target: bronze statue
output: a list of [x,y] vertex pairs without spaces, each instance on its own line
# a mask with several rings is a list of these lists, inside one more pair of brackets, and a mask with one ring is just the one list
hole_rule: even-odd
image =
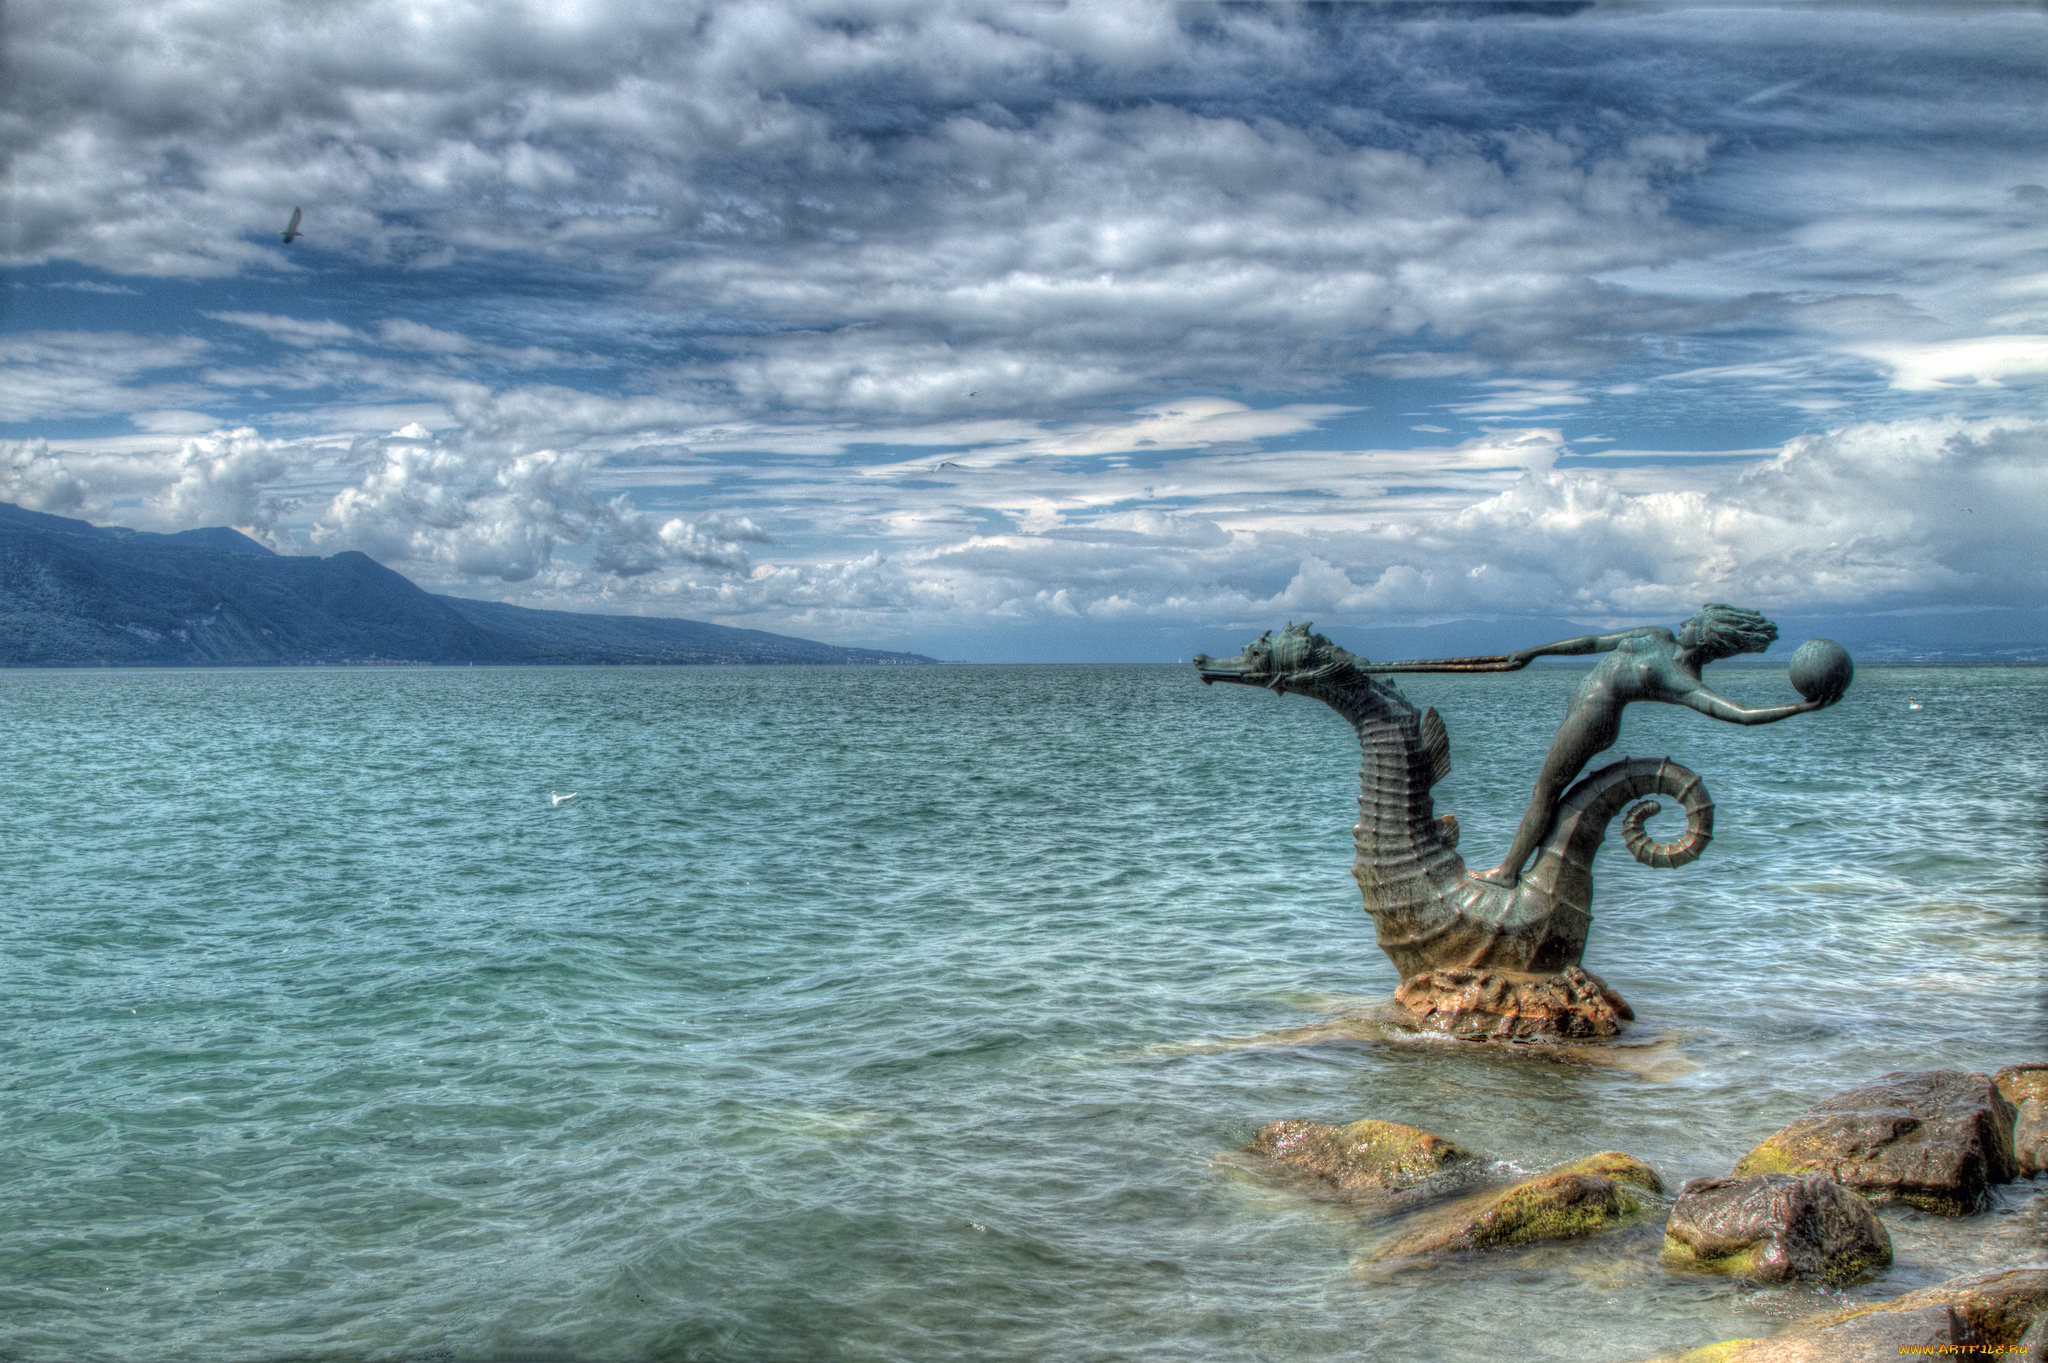
[[[1854,674],[1846,653],[1829,641],[1813,641],[1794,656],[1793,679],[1805,702],[1761,709],[1739,706],[1704,686],[1698,671],[1712,660],[1769,647],[1777,628],[1755,612],[1711,604],[1674,631],[1656,627],[1585,636],[1499,656],[1374,664],[1350,654],[1303,624],[1261,637],[1234,659],[1194,658],[1204,683],[1226,681],[1313,696],[1332,706],[1358,730],[1364,755],[1354,869],[1382,947],[1403,977],[1398,999],[1436,1024],[1465,1035],[1612,1035],[1632,1014],[1618,996],[1579,967],[1591,918],[1591,864],[1613,816],[1640,796],[1663,794],[1679,799],[1688,814],[1687,835],[1672,844],[1655,844],[1642,827],[1661,807],[1653,799],[1634,804],[1622,822],[1625,846],[1643,863],[1668,868],[1697,859],[1711,838],[1713,806],[1699,777],[1666,759],[1625,759],[1570,784],[1592,756],[1615,743],[1623,707],[1640,699],[1687,705],[1732,723],[1764,724],[1835,703]],[[1471,874],[1455,851],[1459,833],[1455,816],[1435,817],[1429,788],[1449,771],[1448,734],[1433,708],[1419,712],[1379,673],[1517,670],[1538,656],[1610,653],[1576,688],[1509,853],[1494,870]]]
[[[1577,686],[1538,777],[1532,797],[1508,853],[1499,866],[1478,876],[1495,884],[1514,886],[1529,855],[1549,830],[1562,793],[1594,755],[1611,747],[1618,738],[1623,707],[1644,700],[1686,705],[1712,717],[1746,726],[1769,723],[1835,704],[1841,693],[1765,709],[1741,706],[1715,693],[1701,680],[1700,671],[1708,663],[1743,652],[1763,653],[1779,635],[1776,626],[1757,612],[1717,603],[1705,607],[1674,631],[1661,627],[1647,627],[1558,641],[1506,655],[1500,670],[1517,670],[1538,657],[1610,653]],[[1404,665],[1403,670],[1428,671],[1446,666]]]

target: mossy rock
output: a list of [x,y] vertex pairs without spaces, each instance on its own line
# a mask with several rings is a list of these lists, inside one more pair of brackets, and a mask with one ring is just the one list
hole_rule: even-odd
[[1719,1273],[1770,1283],[1810,1280],[1834,1284],[1846,1283],[1893,1262],[1890,1236],[1865,1199],[1818,1174],[1795,1175],[1773,1174],[1691,1180],[1685,1184],[1667,1222],[1663,1258],[1674,1269]]
[[1400,1258],[1445,1251],[1486,1250],[1527,1243],[1590,1236],[1622,1223],[1643,1209],[1638,1192],[1662,1193],[1662,1182],[1646,1164],[1618,1152],[1604,1152],[1504,1187],[1471,1195],[1419,1215],[1411,1229],[1380,1253],[1379,1258]]
[[1654,1195],[1664,1195],[1665,1185],[1653,1168],[1644,1162],[1619,1151],[1604,1151],[1545,1172],[1551,1174],[1566,1173],[1590,1175],[1630,1184]]
[[1818,1363],[1924,1355],[1959,1358],[2013,1355],[2029,1328],[2048,1308],[2048,1269],[2009,1269],[1971,1274],[1882,1302],[1852,1306],[1804,1319],[1776,1337],[1724,1341],[1651,1361],[1655,1363]]
[[1994,1083],[2003,1097],[2016,1106],[2029,1098],[2048,1100],[2048,1061],[2017,1064],[2000,1068],[1993,1077]]
[[1287,1118],[1264,1126],[1246,1148],[1347,1191],[1406,1188],[1417,1185],[1457,1164],[1472,1160],[1472,1155],[1447,1139],[1408,1125],[1366,1118],[1340,1127]]
[[1950,1071],[1892,1072],[1865,1086],[1830,1097],[1758,1145],[1734,1167],[1735,1176],[1819,1173],[1869,1198],[1906,1204],[1941,1215],[1962,1217],[1982,1209],[1988,1186],[2009,1181],[2017,1171],[2013,1149],[2014,1109],[1984,1074]]
[[[1765,1262],[1774,1247],[1768,1242],[1759,1242],[1738,1253],[1715,1257],[1701,1256],[1675,1236],[1664,1237],[1662,1257],[1669,1267],[1763,1282],[1790,1281],[1792,1275],[1777,1273]],[[1824,1269],[1809,1276],[1822,1283],[1833,1285],[1849,1283],[1890,1265],[1892,1258],[1888,1249],[1837,1258]]]

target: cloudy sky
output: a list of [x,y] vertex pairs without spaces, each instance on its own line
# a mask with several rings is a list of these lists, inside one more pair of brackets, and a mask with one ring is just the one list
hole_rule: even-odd
[[1302,617],[1332,633],[1488,619],[1509,648],[1537,621],[1669,622],[1714,599],[1799,618],[1976,621],[1987,638],[2036,628],[2048,603],[2048,18],[2038,6],[972,3],[553,0],[17,0],[9,8],[12,79],[0,501],[153,530],[231,523],[286,553],[365,552],[434,590],[551,608],[674,615],[957,659],[1170,660]]

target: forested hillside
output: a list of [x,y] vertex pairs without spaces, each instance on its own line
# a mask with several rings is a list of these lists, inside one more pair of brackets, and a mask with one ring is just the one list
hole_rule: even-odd
[[429,594],[405,577],[352,550],[326,558],[280,556],[225,526],[162,535],[50,516],[0,502],[0,666],[276,665],[411,662],[445,664],[588,663],[760,664],[765,663],[929,663],[923,656],[850,648],[690,621],[538,611]]

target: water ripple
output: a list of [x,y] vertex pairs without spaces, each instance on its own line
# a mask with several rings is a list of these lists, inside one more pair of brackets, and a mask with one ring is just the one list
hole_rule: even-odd
[[[1272,1179],[1237,1148],[1272,1117],[1407,1119],[1526,1170],[1598,1148],[1627,1148],[1675,1180],[1716,1171],[1817,1097],[1885,1069],[2041,1059],[2044,905],[2039,862],[2048,670],[1865,668],[1842,706],[1768,730],[1742,730],[1664,706],[1631,710],[1620,750],[1671,756],[1704,774],[1720,803],[1714,849],[1695,867],[1657,873],[1607,853],[1588,959],[1642,1014],[1628,1046],[1579,1056],[1420,1041],[1384,1023],[1392,978],[1348,877],[1358,752],[1342,721],[1311,702],[1198,686],[1184,668],[939,668],[0,673],[10,726],[0,925],[14,988],[0,1103],[12,1176],[0,1197],[0,1351],[18,1360],[466,1358],[549,1347],[581,1359],[1622,1359],[1764,1329],[1821,1299],[1665,1274],[1640,1234],[1409,1273],[1360,1266],[1385,1227]],[[1455,768],[1437,791],[1475,861],[1507,841],[1573,675],[1535,671],[1410,685],[1448,719]],[[2039,1217],[2013,1192],[1996,1216],[1961,1225],[1889,1212],[1900,1263],[1862,1295],[1888,1295],[2029,1244]],[[1720,679],[1739,700],[1782,699],[1783,673],[1757,669]]]

